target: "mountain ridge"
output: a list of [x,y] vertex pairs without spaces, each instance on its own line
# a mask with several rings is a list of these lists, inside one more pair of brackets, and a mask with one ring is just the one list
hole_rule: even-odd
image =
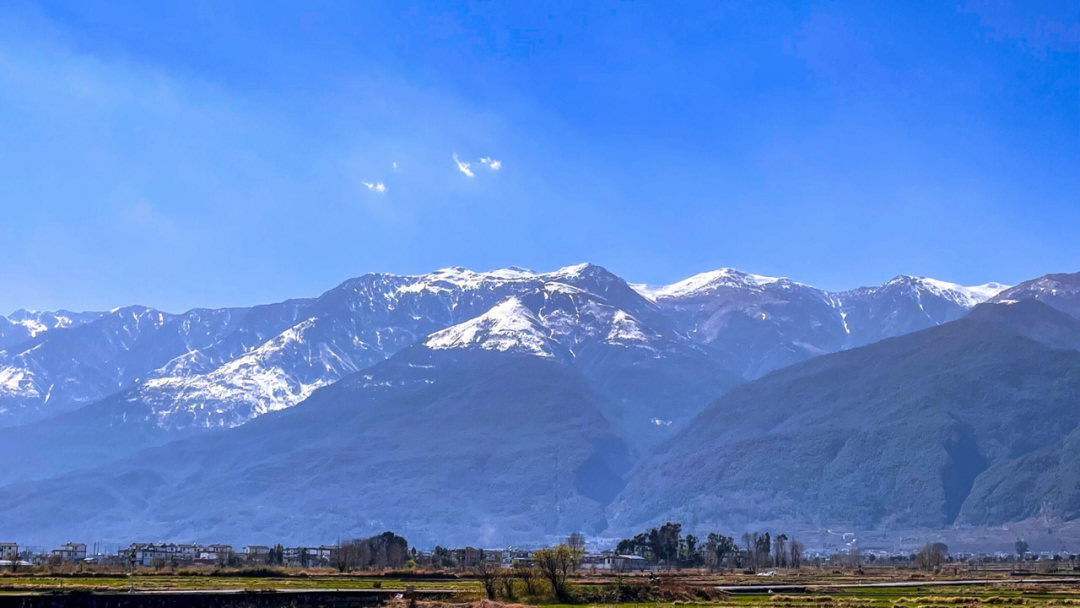
[[[192,377],[206,375],[269,344],[276,337],[309,318],[334,317],[316,324],[329,328],[314,331],[327,347],[327,356],[343,362],[329,365],[323,378],[303,380],[281,368],[261,373],[268,378],[288,376],[275,383],[294,388],[282,391],[271,390],[251,411],[270,411],[295,404],[304,393],[300,385],[325,385],[340,378],[343,370],[354,371],[376,362],[431,333],[478,316],[499,301],[549,282],[575,286],[588,285],[588,290],[646,324],[663,329],[673,328],[700,345],[715,335],[707,319],[702,328],[670,318],[679,314],[679,302],[665,309],[601,266],[581,264],[543,273],[513,267],[480,273],[455,266],[420,275],[369,274],[348,280],[314,298],[303,298],[246,308],[194,309],[176,315],[141,306],[118,308],[105,313],[77,313],[67,316],[86,315],[84,322],[0,348],[0,426],[31,422],[96,401],[138,383],[153,387],[188,387],[188,392],[207,394],[227,369],[193,387]],[[838,328],[851,332],[845,314],[838,313],[828,292],[805,287],[827,309],[814,314],[810,322],[828,324],[832,329],[827,336],[770,339],[756,361],[742,362],[732,353],[740,344],[720,344],[716,354],[730,371],[750,377],[799,359],[849,346]],[[746,307],[735,306],[740,317],[757,311],[757,301]],[[760,340],[761,328],[747,327],[751,335],[738,340]],[[75,329],[83,332],[82,343],[68,336]],[[69,365],[71,360],[93,362],[90,367]],[[949,315],[915,323],[939,323]],[[253,371],[254,363],[236,366]],[[151,395],[151,399],[167,400],[171,397]],[[790,323],[774,332],[790,331]]]

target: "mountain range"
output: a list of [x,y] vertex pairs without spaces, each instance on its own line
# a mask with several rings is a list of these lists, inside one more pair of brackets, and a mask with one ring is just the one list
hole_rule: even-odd
[[[742,526],[764,521],[842,522],[881,527],[980,525],[1032,516],[1033,510],[1006,481],[1015,478],[1058,492],[1046,508],[1073,518],[1077,490],[1067,482],[1072,469],[1037,470],[1056,455],[1064,463],[1075,444],[1068,416],[1077,406],[1073,358],[1078,275],[1051,275],[1010,288],[998,284],[970,287],[903,275],[880,286],[833,293],[791,281],[724,269],[662,287],[630,284],[599,266],[585,264],[543,274],[516,268],[480,273],[454,267],[419,276],[372,274],[345,282],[320,296],[248,308],[192,310],[179,315],[133,306],[102,313],[16,313],[0,322],[0,442],[16,447],[0,465],[0,499],[21,507],[0,515],[0,525],[45,541],[80,534],[102,539],[249,538],[268,536],[302,542],[390,527],[433,542],[522,542],[575,529],[597,534],[677,516],[693,521]],[[973,403],[1015,416],[1041,404],[1058,419],[1056,430],[1012,425],[1015,434],[1037,432],[1042,448],[1008,436],[1011,427],[971,423]],[[886,490],[867,460],[890,467],[915,453],[906,446],[920,436],[927,441],[909,485]],[[888,405],[894,451],[875,460],[872,449],[887,432],[874,412]],[[932,473],[950,468],[960,481],[942,481]],[[949,393],[942,370],[967,392]],[[847,483],[850,493],[825,491],[825,484]],[[784,452],[800,463],[798,472],[778,459]],[[920,491],[926,508],[903,504]],[[779,439],[774,424],[789,425]]]
[[962,320],[794,365],[736,388],[712,403],[639,465],[612,511],[618,524],[633,527],[664,520],[751,523],[758,521],[841,523],[865,529],[997,525],[1049,513],[1067,520],[1080,516],[1080,321],[1033,299],[1012,304],[982,304]]

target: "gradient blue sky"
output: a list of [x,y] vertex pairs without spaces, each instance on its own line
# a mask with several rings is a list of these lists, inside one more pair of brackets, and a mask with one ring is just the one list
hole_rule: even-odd
[[[835,289],[879,283],[903,272],[965,283],[1016,282],[1047,272],[1080,270],[1080,9],[1076,2],[620,2],[565,8],[579,3],[266,3],[181,2],[43,3],[9,0],[0,4],[0,307],[100,309],[136,302],[175,311],[195,306],[241,305],[317,294],[349,277],[372,271],[417,273],[452,265],[483,269],[514,265],[542,270],[592,260],[635,282],[665,283],[724,265]],[[497,172],[479,163],[481,156],[502,161]],[[458,171],[455,152],[475,176]],[[385,183],[383,194],[363,183]]]

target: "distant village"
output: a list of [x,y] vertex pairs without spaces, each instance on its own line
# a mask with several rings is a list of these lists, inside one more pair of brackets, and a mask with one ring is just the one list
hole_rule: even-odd
[[[37,567],[172,568],[196,567],[223,568],[332,568],[342,572],[366,570],[415,568],[425,570],[531,569],[537,566],[537,555],[551,549],[504,548],[498,549],[434,547],[431,551],[408,547],[407,540],[390,532],[372,537],[319,546],[249,545],[238,548],[228,544],[134,542],[113,552],[89,551],[85,543],[69,542],[48,550],[21,550],[17,542],[0,542],[0,570],[15,571],[22,567]],[[571,534],[561,546],[574,551],[574,570],[619,573],[703,567],[769,574],[769,568],[834,565],[853,567],[875,562],[935,569],[949,562],[1011,562],[1054,563],[1080,570],[1078,555],[1029,552],[1027,543],[1017,540],[1015,553],[971,554],[949,554],[946,545],[929,542],[919,553],[904,554],[851,550],[803,555],[802,545],[781,534],[771,538],[768,534],[744,535],[741,549],[733,538],[712,534],[700,541],[691,535],[682,535],[679,524],[668,524],[619,542],[615,549],[587,551],[583,535]]]
[[[413,548],[398,556],[386,552],[382,560],[374,554],[368,562],[347,563],[350,544],[284,547],[280,545],[248,545],[238,549],[228,544],[166,543],[150,543],[136,542],[109,554],[88,552],[86,543],[70,542],[44,552],[21,551],[16,542],[0,542],[0,569],[16,566],[95,564],[104,566],[161,568],[203,565],[229,567],[281,566],[299,568],[320,567],[346,569],[365,566],[399,568],[407,565],[429,569],[475,569],[486,565],[503,568],[532,567],[534,563],[533,549],[483,549],[472,547],[448,549],[440,547],[427,551]],[[620,555],[611,550],[594,553],[582,553],[578,568],[621,572],[646,570],[657,565],[638,555]]]

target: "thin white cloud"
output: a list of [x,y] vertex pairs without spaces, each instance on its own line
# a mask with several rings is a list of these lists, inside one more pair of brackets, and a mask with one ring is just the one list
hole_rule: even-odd
[[453,158],[460,172],[470,178],[474,177],[474,173],[471,171],[470,167],[471,163],[463,162],[459,160],[458,155],[454,152]]
[[395,162],[392,163],[392,168],[394,172],[398,171],[398,164]]
[[496,160],[489,157],[485,157],[480,159],[481,164],[486,166],[494,171],[501,169],[502,163],[500,160]]
[[378,182],[374,183],[368,182],[360,182],[367,188],[380,194],[384,194],[387,189],[383,182]]

